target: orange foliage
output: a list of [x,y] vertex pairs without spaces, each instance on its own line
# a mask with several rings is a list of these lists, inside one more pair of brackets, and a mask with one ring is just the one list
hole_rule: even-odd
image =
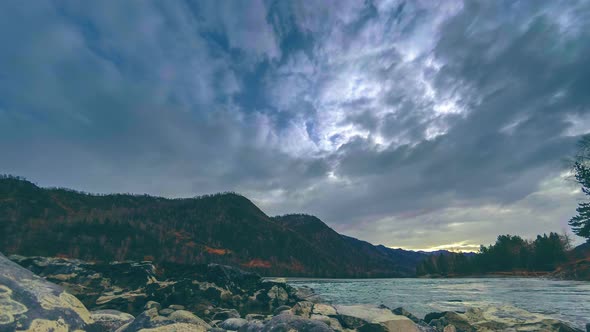
[[232,252],[228,249],[219,249],[213,248],[206,246],[204,246],[204,250],[208,253],[218,255],[225,255],[230,253]]
[[240,265],[244,266],[242,267],[255,268],[269,268],[271,267],[271,263],[269,261],[265,261],[260,259],[253,259],[246,263]]
[[173,232],[173,234],[176,239],[176,240],[180,240],[189,239],[190,237],[190,236],[187,232],[181,231],[180,232],[176,231],[177,232]]

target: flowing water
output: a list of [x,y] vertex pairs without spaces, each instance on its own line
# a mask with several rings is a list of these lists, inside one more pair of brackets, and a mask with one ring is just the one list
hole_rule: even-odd
[[585,324],[590,322],[590,282],[564,281],[530,278],[460,278],[455,279],[323,279],[288,279],[289,283],[295,286],[309,286],[327,302],[335,304],[383,304],[391,308],[402,306],[419,317],[434,311],[462,311],[469,307],[478,307],[491,304],[495,305],[508,304],[533,312],[540,313],[568,322],[584,330]]

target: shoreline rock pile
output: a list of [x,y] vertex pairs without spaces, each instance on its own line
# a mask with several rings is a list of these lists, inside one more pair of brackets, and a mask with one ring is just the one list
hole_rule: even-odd
[[512,307],[495,307],[471,309],[464,313],[452,312],[432,313],[421,319],[401,308],[392,310],[384,306],[348,305],[323,304],[310,288],[294,288],[282,281],[268,281],[255,274],[226,266],[213,264],[195,267],[168,267],[165,272],[159,271],[149,262],[116,262],[105,264],[58,258],[10,256],[10,260],[0,253],[0,331],[78,331],[147,332],[180,331],[214,332],[231,331],[255,332],[276,331],[350,331],[403,332],[504,331],[580,331],[560,321]]

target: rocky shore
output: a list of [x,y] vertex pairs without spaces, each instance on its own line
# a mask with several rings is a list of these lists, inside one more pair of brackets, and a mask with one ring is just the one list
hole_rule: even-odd
[[0,253],[0,331],[111,331],[124,332],[143,331],[147,332],[170,331],[346,331],[429,331],[433,332],[478,331],[580,331],[560,321],[512,307],[491,307],[471,309],[466,312],[441,312],[428,314],[423,318],[418,318],[402,308],[391,309],[383,306],[349,305],[334,305],[325,303],[308,288],[295,288],[283,282],[263,280],[258,275],[227,266],[212,264],[192,267],[171,265],[157,268],[150,262],[115,262],[107,264],[60,258],[10,256],[10,260]]

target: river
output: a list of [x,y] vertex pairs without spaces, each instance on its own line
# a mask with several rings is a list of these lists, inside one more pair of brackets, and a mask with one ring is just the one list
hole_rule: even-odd
[[402,306],[419,317],[434,311],[462,311],[466,308],[492,304],[496,305],[509,304],[532,312],[541,313],[567,322],[584,330],[586,323],[590,323],[590,282],[562,281],[534,278],[467,278],[445,279],[325,279],[295,279],[287,279],[294,286],[309,286],[327,302],[335,304],[383,304],[393,309]]

